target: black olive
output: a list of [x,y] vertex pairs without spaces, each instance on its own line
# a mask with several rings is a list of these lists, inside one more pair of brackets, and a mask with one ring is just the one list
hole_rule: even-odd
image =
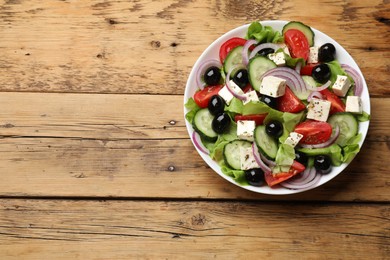
[[260,102],[261,101],[266,104],[270,107],[276,109],[277,105],[277,98],[271,97],[266,95],[262,95],[260,98]]
[[235,74],[233,78],[233,82],[237,84],[241,89],[245,88],[249,82],[248,73],[246,69],[239,69]]
[[224,112],[215,116],[212,122],[212,127],[215,132],[219,134],[221,134],[223,133],[229,128],[231,121],[230,117],[225,113]]
[[255,168],[255,169],[246,170],[245,173],[245,177],[249,184],[253,186],[261,186],[265,183],[265,179],[263,170],[259,168]]
[[316,66],[315,66],[312,71],[312,76],[317,82],[321,83],[325,83],[330,79],[331,73],[329,66],[326,64],[320,64]]
[[274,49],[272,48],[264,48],[260,50],[256,53],[262,56],[267,56],[269,54],[274,53]]
[[281,122],[276,120],[272,120],[266,124],[266,132],[269,136],[273,137],[278,138],[283,134],[283,126]]
[[299,151],[295,151],[295,160],[304,165],[307,165],[308,160],[308,156],[304,153]]
[[220,81],[221,77],[221,73],[219,68],[215,66],[214,66],[207,68],[204,74],[204,80],[206,84],[210,86],[217,85]]
[[326,43],[319,48],[318,54],[318,58],[320,62],[329,62],[334,60],[335,58],[336,50],[334,45],[330,43]]
[[212,115],[216,115],[222,113],[224,110],[225,103],[224,99],[220,96],[219,95],[215,95],[213,96],[212,96],[208,104],[208,108],[210,112]]
[[325,174],[330,172],[332,167],[331,162],[331,160],[329,156],[327,155],[316,155],[314,159],[314,165],[315,169],[319,171],[324,174]]

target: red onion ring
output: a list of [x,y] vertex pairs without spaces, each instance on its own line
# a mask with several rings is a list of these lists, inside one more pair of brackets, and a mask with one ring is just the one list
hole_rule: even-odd
[[202,152],[208,155],[209,155],[209,154],[208,150],[204,147],[200,139],[200,137],[198,133],[194,131],[192,135],[192,139],[194,144],[195,144],[196,148]]
[[307,99],[308,102],[309,100],[309,103],[312,99],[313,98],[323,99],[323,95],[318,91],[312,91],[309,95]]
[[243,101],[245,101],[247,98],[248,97],[244,94],[240,94],[235,92],[231,86],[230,83],[230,76],[233,70],[234,70],[239,66],[233,66],[229,71],[226,76],[226,84],[225,84],[230,93],[235,97]]
[[303,91],[307,91],[306,85],[299,73],[298,74],[295,70],[288,67],[278,67],[270,70],[269,70],[263,74],[262,79],[266,76],[274,76],[279,77],[286,80],[287,84],[294,93],[295,94],[303,92]]
[[326,83],[318,87],[311,86],[306,84],[306,88],[313,91],[321,91],[328,88],[331,84],[331,82],[329,79]]
[[299,178],[295,179],[290,179],[279,184],[283,187],[290,189],[305,189],[313,187],[319,182],[321,178],[321,174],[318,173],[315,169],[316,168],[312,168],[309,170],[309,174],[304,181],[298,182],[297,181],[301,179]]
[[206,83],[202,82],[202,75],[205,73],[206,69],[212,66],[215,66],[219,68],[222,66],[219,60],[213,59],[209,60],[207,60],[202,63],[198,68],[197,72],[196,73],[196,83],[198,87],[198,88],[202,90],[204,88],[205,84]]
[[242,57],[243,63],[245,66],[248,64],[249,60],[248,54],[249,48],[253,45],[258,43],[258,41],[256,40],[247,40],[243,47],[242,53]]
[[363,89],[363,82],[362,78],[358,72],[357,70],[346,64],[341,64],[341,68],[345,70],[345,72],[349,74],[351,76],[355,83],[355,90],[354,95],[357,96],[361,96]]
[[271,169],[261,160],[258,149],[255,143],[252,143],[252,149],[254,157],[256,161],[259,166],[264,172],[265,173],[272,173]]
[[276,165],[276,163],[274,161],[270,160],[267,158],[261,153],[259,153],[260,155],[261,160],[270,167],[272,167]]
[[334,143],[339,136],[340,132],[340,129],[338,125],[336,125],[334,129],[334,132],[330,138],[325,142],[318,144],[308,145],[304,144],[300,144],[301,147],[305,148],[309,148],[313,149],[318,148],[324,148],[329,146]]
[[260,50],[266,48],[271,48],[275,50],[273,51],[275,51],[281,48],[281,46],[277,44],[271,43],[263,43],[259,45],[254,48],[251,52],[249,56],[249,60],[253,58]]

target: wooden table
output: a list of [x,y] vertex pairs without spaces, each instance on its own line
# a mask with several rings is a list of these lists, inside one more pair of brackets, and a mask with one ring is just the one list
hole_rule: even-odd
[[[285,1],[188,1],[174,0],[152,1],[96,0],[80,1],[0,0],[0,253],[1,259],[252,259],[390,259],[390,181],[389,168],[390,107],[389,2],[384,0],[326,1],[289,0]],[[372,118],[366,142],[352,164],[337,178],[317,189],[292,196],[275,196],[256,194],[232,185],[213,172],[198,155],[188,136],[183,116],[183,95],[187,78],[194,63],[205,48],[222,34],[240,25],[259,20],[300,20],[329,35],[344,46],[357,62],[366,78],[371,96]]]

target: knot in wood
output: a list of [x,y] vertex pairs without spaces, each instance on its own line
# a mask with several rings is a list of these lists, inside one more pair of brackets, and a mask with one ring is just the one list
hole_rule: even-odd
[[168,171],[172,172],[175,171],[175,167],[172,165],[171,164],[168,168]]

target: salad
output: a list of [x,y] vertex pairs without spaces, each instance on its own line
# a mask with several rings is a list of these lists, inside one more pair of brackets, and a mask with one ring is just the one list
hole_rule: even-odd
[[350,64],[339,62],[339,45],[327,42],[316,45],[316,36],[313,29],[299,21],[285,22],[281,31],[257,21],[250,24],[242,37],[230,37],[218,46],[218,58],[205,59],[196,69],[194,84],[197,90],[185,102],[185,118],[193,130],[191,137],[197,149],[216,163],[222,173],[241,186],[258,187],[268,187],[272,189],[305,190],[318,186],[322,179],[331,173],[333,169],[349,163],[359,151],[364,136],[358,127],[369,119],[369,115],[364,109],[362,94],[365,82],[360,73]]

